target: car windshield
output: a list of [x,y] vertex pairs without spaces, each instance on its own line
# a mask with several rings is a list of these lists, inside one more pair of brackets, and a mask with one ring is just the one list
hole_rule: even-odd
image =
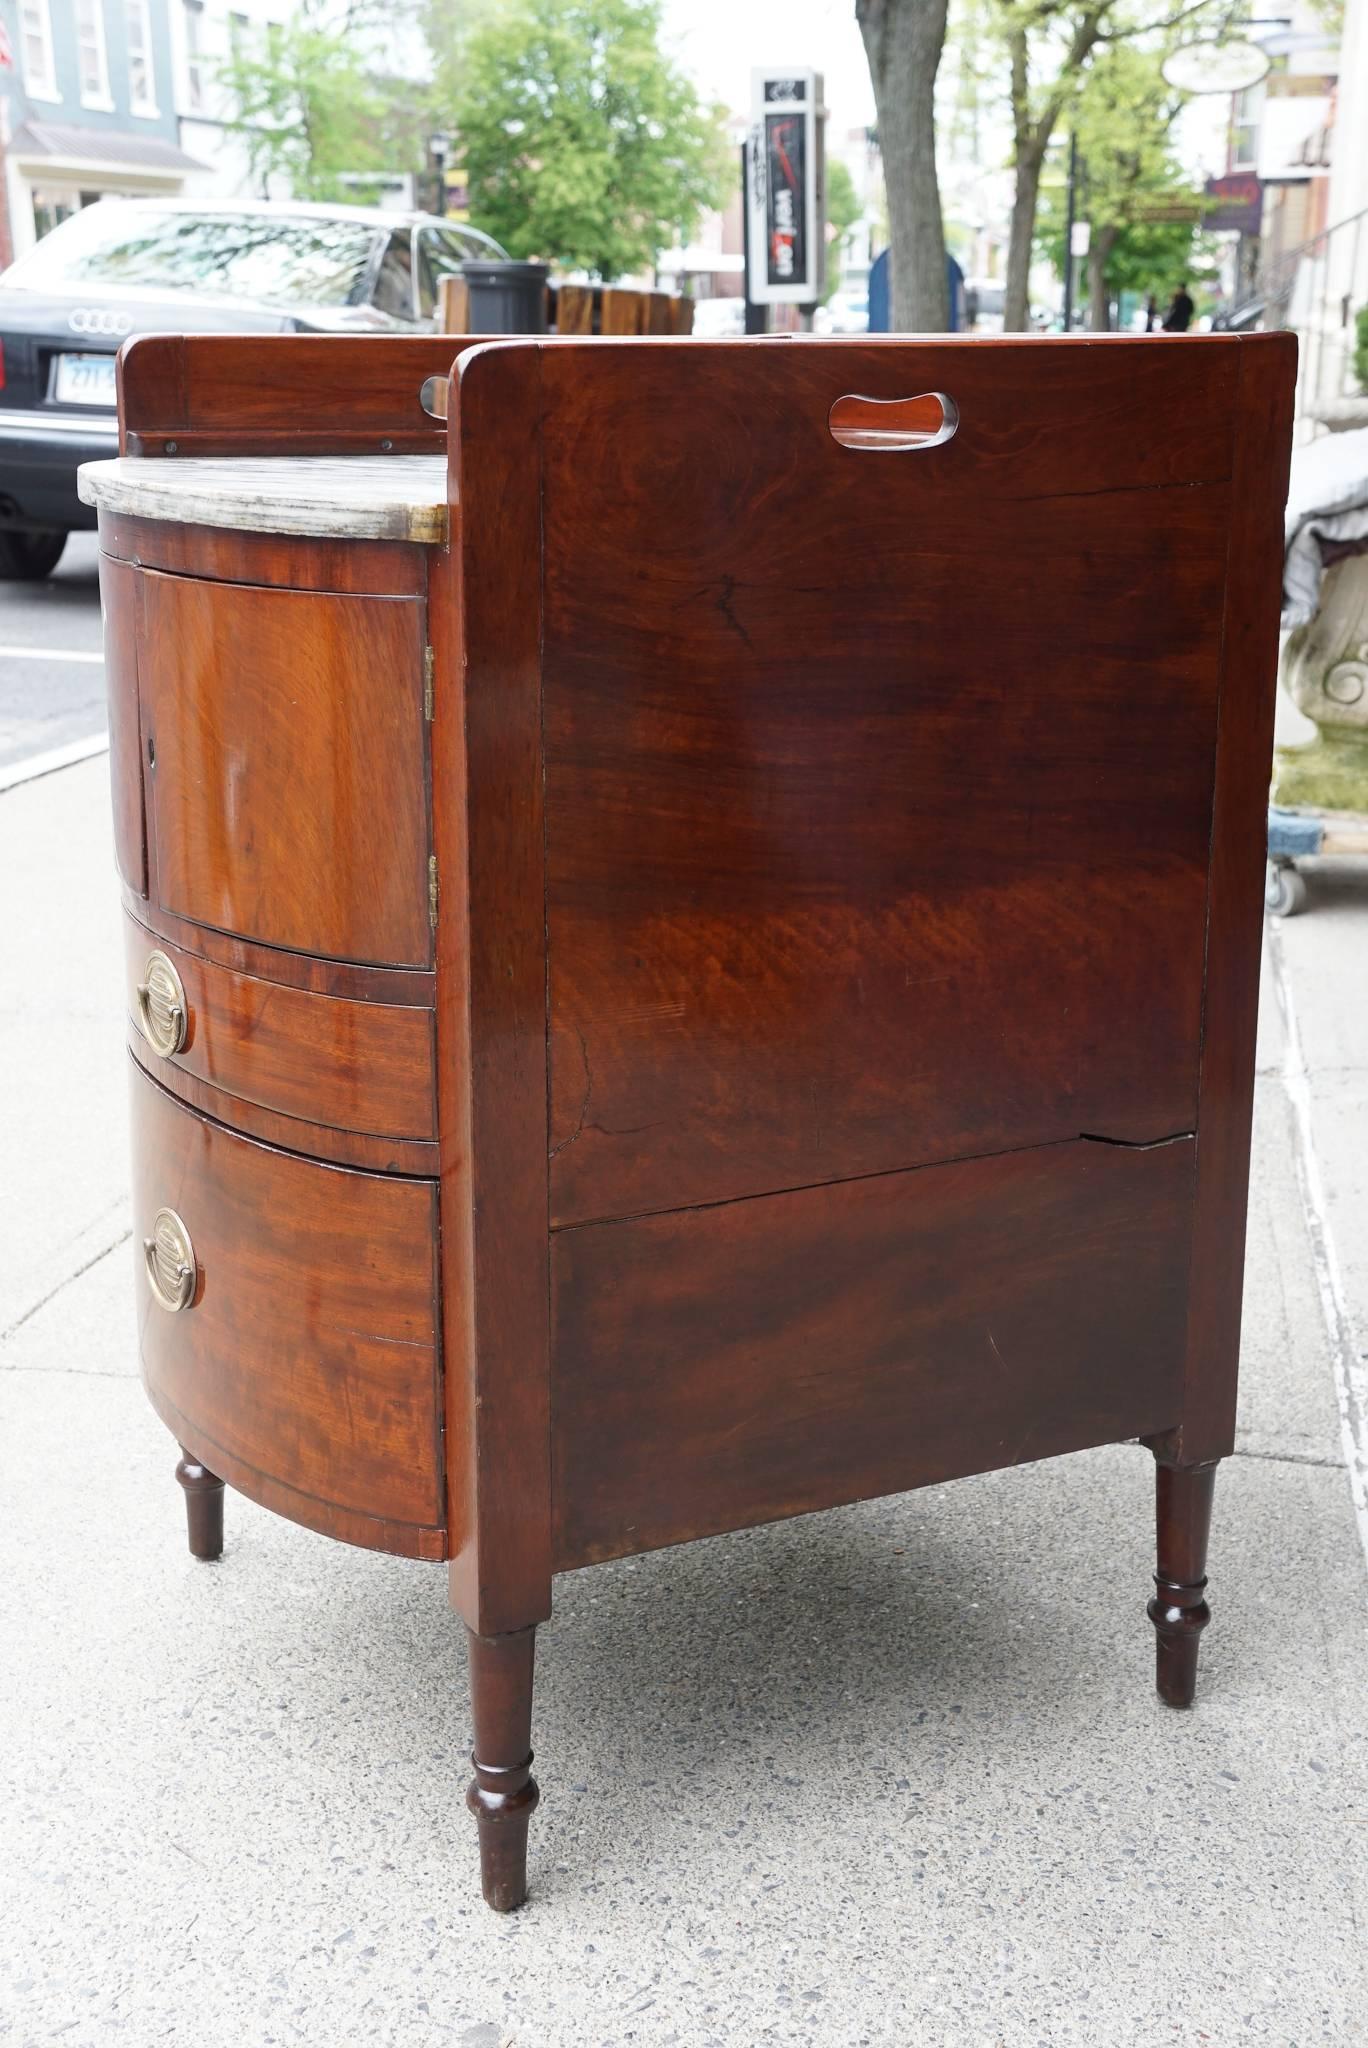
[[376,232],[367,222],[243,212],[206,215],[96,204],[80,211],[45,238],[5,275],[6,285],[58,291],[94,285],[199,293],[286,308],[299,305],[344,306],[360,301]]

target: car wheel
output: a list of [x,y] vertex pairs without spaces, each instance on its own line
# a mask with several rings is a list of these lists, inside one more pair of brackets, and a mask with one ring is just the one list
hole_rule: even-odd
[[44,579],[54,570],[62,555],[68,536],[66,530],[45,530],[34,532],[0,532],[0,580],[36,581]]

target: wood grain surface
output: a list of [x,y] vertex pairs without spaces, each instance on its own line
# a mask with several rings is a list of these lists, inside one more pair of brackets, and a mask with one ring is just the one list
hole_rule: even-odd
[[425,966],[432,957],[428,902],[428,786],[423,696],[423,606],[416,600],[354,597],[224,585],[141,570],[140,672],[144,750],[149,756],[148,799],[154,901],[192,921],[300,952],[378,963]]
[[[973,345],[607,348],[566,342],[544,351],[544,693],[553,1225],[712,1202],[1087,1134],[1146,1142],[1194,1128],[1238,347]],[[944,445],[898,453],[838,446],[827,419],[842,394],[892,398],[948,389],[960,424]]]
[[1161,1429],[1181,1408],[1194,1143],[1178,1140],[1144,1149],[1079,1141],[686,1212],[561,1230],[553,1242],[553,1489],[558,1569]]
[[120,349],[117,368],[122,452],[161,456],[173,440],[176,454],[231,454],[445,452],[445,429],[422,409],[418,393],[427,375],[447,373],[463,340],[449,336],[359,336],[152,335],[134,338]]
[[[249,1473],[346,1513],[429,1531],[443,1527],[434,1184],[338,1170],[257,1145],[188,1110],[133,1066],[134,1245],[141,1358],[149,1391],[176,1416],[175,1429],[211,1469],[253,1494]],[[188,1228],[200,1274],[193,1305],[174,1315],[156,1304],[143,1271],[143,1242],[161,1206],[174,1208]]]
[[348,541],[242,532],[210,525],[186,525],[110,512],[100,513],[100,545],[105,554],[147,568],[212,580],[265,586],[388,596],[423,596],[426,580],[426,563],[423,549],[391,542]]
[[149,953],[159,949],[173,962],[186,993],[186,1044],[167,1058],[148,1045],[148,1055],[163,1084],[176,1091],[178,1075],[189,1073],[220,1090],[291,1117],[378,1136],[434,1139],[436,1132],[433,1020],[430,1009],[344,1000],[235,972],[178,947],[129,919],[125,920],[126,993],[131,1021],[138,1024],[137,986],[145,977]]
[[1223,651],[1218,759],[1210,862],[1203,1050],[1200,1080],[1197,1184],[1193,1223],[1193,1284],[1182,1424],[1162,1454],[1185,1466],[1222,1457],[1233,1448],[1240,1344],[1269,789],[1277,681],[1278,635],[1284,538],[1282,510],[1287,493],[1297,356],[1296,336],[1286,333],[1251,338],[1242,354],[1241,423],[1233,485],[1228,577],[1222,621]]
[[492,349],[458,361],[451,391],[453,546],[431,569],[431,605],[437,677],[433,738],[442,893],[438,929],[438,1068],[452,1603],[478,1636],[504,1634],[545,1618],[551,1612],[546,993],[539,584],[541,530],[540,351]]
[[437,1141],[378,1136],[289,1116],[220,1090],[194,1074],[170,1065],[152,1050],[139,1026],[130,1021],[126,1027],[127,1050],[144,1072],[184,1103],[208,1118],[276,1150],[363,1171],[434,1180],[440,1170]]

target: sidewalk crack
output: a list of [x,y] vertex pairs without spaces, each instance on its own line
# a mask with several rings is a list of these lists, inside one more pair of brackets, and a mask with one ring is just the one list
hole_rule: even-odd
[[61,1280],[43,1296],[0,1332],[0,1343],[4,1342],[31,1320],[43,1308],[73,1283],[132,1237],[132,1228],[128,1227],[109,1243],[93,1254],[81,1265]]

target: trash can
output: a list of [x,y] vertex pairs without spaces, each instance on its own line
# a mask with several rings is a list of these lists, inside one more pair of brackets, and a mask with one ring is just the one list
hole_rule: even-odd
[[461,268],[468,287],[468,331],[473,334],[545,334],[548,330],[547,307],[548,265],[542,262],[503,260],[468,260]]

